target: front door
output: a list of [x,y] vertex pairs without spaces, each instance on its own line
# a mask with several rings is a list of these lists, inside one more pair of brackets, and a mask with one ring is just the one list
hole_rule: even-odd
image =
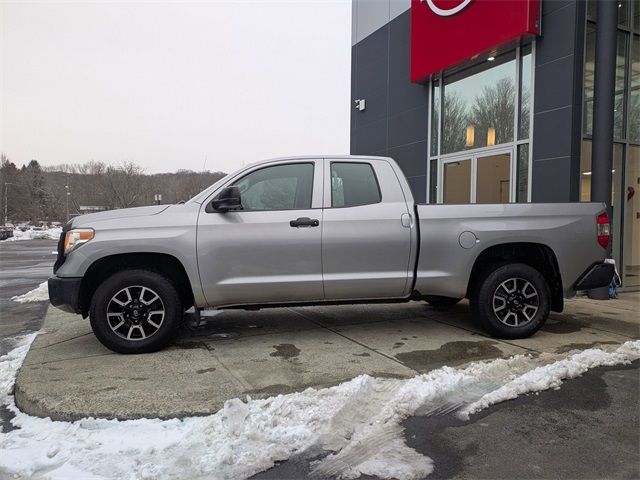
[[257,167],[232,183],[240,188],[242,199],[242,210],[223,213],[205,213],[206,201],[200,210],[197,237],[197,254],[202,285],[208,304],[214,306],[323,300],[321,250],[323,161],[304,160]]
[[447,204],[482,203],[507,203],[515,201],[516,191],[515,187],[512,148],[478,152],[459,156],[446,157],[441,160],[441,192],[440,202]]
[[325,188],[322,233],[322,248],[324,287],[326,300],[396,298],[408,295],[411,285],[413,266],[410,262],[411,252],[412,218],[394,170],[388,162],[383,160],[358,161],[346,160],[325,160]]

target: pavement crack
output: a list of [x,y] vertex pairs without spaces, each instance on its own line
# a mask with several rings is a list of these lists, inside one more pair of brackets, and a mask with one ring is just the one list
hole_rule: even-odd
[[69,341],[89,335],[93,335],[93,332],[87,332],[87,333],[72,337],[56,342],[50,343],[46,345],[42,346],[34,346],[33,350],[41,350],[49,347],[52,346],[58,345]]
[[300,316],[313,323],[319,327],[327,330],[343,338],[360,346],[386,358],[418,374],[419,372],[408,366],[394,357],[378,350],[354,339],[322,323],[300,312],[294,310],[286,306],[286,309]]

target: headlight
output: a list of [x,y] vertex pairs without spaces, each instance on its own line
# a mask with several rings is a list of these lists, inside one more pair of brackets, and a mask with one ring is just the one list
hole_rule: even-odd
[[65,236],[64,245],[64,253],[65,255],[69,253],[81,245],[89,241],[94,238],[95,233],[93,229],[89,228],[81,228],[68,231]]

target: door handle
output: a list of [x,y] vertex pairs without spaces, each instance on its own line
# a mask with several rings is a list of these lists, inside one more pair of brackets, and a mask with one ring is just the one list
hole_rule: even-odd
[[295,220],[292,220],[289,222],[291,227],[315,227],[319,226],[319,220],[317,219],[312,219],[308,217],[300,217]]

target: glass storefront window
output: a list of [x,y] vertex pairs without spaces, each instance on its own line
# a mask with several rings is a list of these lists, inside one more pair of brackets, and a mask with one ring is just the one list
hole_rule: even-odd
[[444,192],[443,197],[444,203],[467,204],[471,202],[471,158],[465,160],[445,163],[443,167],[443,176]]
[[[614,105],[614,139],[621,139],[625,138],[624,129],[625,107],[625,84],[626,60],[628,56],[628,34],[624,32],[618,31],[616,62],[616,81]],[[593,23],[587,23],[584,76],[584,97],[583,130],[586,135],[592,135],[593,131],[593,109],[595,54],[596,28]]]
[[618,24],[624,26],[630,26],[629,22],[630,18],[630,12],[631,2],[628,0],[618,0]]
[[626,165],[625,173],[626,183],[624,191],[624,218],[623,265],[621,274],[623,275],[623,285],[626,287],[635,287],[640,286],[640,146],[630,145]]
[[[476,202],[527,202],[529,198],[529,140],[531,136],[531,114],[533,102],[533,69],[534,43],[484,59],[477,59],[478,63],[456,71],[443,73],[439,77],[432,79],[430,144],[429,148],[430,174],[428,193],[429,202],[461,203]],[[493,172],[488,166],[488,157],[496,160]],[[462,190],[454,192],[457,187]]]
[[531,100],[532,63],[531,45],[522,48],[520,80],[520,102],[519,111],[518,134],[518,139],[522,140],[530,138],[530,122]]
[[441,153],[445,154],[464,150],[496,145],[514,141],[514,114],[516,93],[515,74],[515,52],[513,51],[492,60],[484,62],[458,74],[452,75],[444,80],[444,106],[441,144]]
[[[630,13],[630,9],[631,3],[629,0],[618,0],[618,24],[622,26],[629,26]],[[587,0],[587,16],[596,21],[597,17],[597,0]],[[636,2],[638,0],[633,0]]]
[[510,166],[511,156],[508,152],[503,154],[490,155],[477,158],[476,203],[509,203],[510,195]]
[[586,135],[592,135],[593,117],[594,74],[595,64],[595,24],[588,22],[586,28],[585,60],[584,71],[584,79],[583,94],[584,98],[583,113],[583,133]]
[[441,89],[439,80],[434,80],[432,94],[432,105],[431,128],[430,136],[431,140],[431,147],[430,155],[434,156],[438,155],[438,128],[440,119],[441,97]]
[[640,142],[640,35],[634,35],[633,39],[632,54],[630,87],[629,104],[629,140],[636,143]]
[[529,178],[529,144],[518,145],[518,150],[517,159],[518,163],[517,176],[517,180],[516,201],[519,203],[524,203],[528,202]]
[[429,203],[437,203],[437,193],[438,171],[438,160],[430,160],[430,168],[429,191]]
[[626,61],[628,57],[628,40],[629,34],[619,31],[617,42],[615,94],[614,105],[614,139],[621,139],[625,138],[624,125],[625,109]]

